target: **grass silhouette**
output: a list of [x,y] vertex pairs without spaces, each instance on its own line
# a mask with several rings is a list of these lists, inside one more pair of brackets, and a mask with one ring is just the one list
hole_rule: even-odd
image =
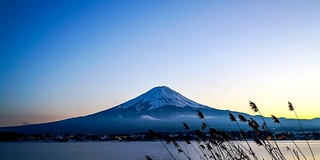
[[[292,157],[285,157],[278,145],[276,140],[269,128],[263,117],[256,104],[250,101],[249,100],[249,105],[254,112],[258,112],[262,120],[263,124],[260,126],[257,121],[252,118],[247,119],[244,115],[238,114],[238,119],[229,111],[229,117],[232,122],[235,122],[239,130],[239,139],[235,140],[230,137],[229,134],[223,131],[217,130],[209,125],[203,113],[199,110],[196,111],[198,116],[200,120],[204,120],[201,124],[201,129],[194,130],[194,134],[196,135],[196,147],[193,142],[192,144],[189,139],[185,139],[186,145],[191,145],[198,155],[200,160],[223,160],[227,159],[238,160],[262,160],[266,159],[279,160],[294,159],[300,160],[300,154],[305,160],[307,159],[305,155],[298,146],[277,117],[273,115],[270,116],[275,124],[280,124],[282,128],[290,139],[293,144],[294,144],[295,148],[291,149],[287,145],[286,150],[290,152]],[[252,130],[254,134],[252,139],[256,145],[265,149],[267,153],[267,157],[261,157],[253,151],[252,147],[248,141],[243,135],[243,131],[238,122],[247,123]],[[185,155],[186,159],[190,160],[192,159],[186,146],[184,150],[177,142],[174,137],[166,136],[166,144],[171,144],[172,143],[179,152]],[[302,132],[304,132],[303,128],[297,115],[291,103],[289,101],[289,110],[294,112]],[[174,160],[176,159],[171,152],[161,140],[162,144]],[[190,127],[184,122],[182,122],[183,126],[186,131],[190,131]],[[306,141],[310,151],[313,158],[315,160],[312,150],[307,139]],[[152,137],[156,137],[157,134],[153,131],[149,129],[149,132]],[[146,156],[148,160],[152,159],[148,156]],[[243,141],[246,143],[241,143]]]

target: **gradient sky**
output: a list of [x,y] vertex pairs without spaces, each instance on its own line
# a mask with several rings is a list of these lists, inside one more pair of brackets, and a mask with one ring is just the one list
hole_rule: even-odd
[[311,118],[320,117],[320,0],[302,1],[298,0],[239,1],[151,0],[123,1],[91,0],[1,0],[0,4],[0,122],[0,126],[6,126],[53,121],[86,115],[113,107],[137,96],[154,87],[164,85],[199,103],[220,109],[226,109],[254,114],[250,109],[248,100],[256,103],[263,115],[269,116],[273,114],[279,117],[294,117],[294,113],[288,111],[287,101],[291,101],[300,118]]

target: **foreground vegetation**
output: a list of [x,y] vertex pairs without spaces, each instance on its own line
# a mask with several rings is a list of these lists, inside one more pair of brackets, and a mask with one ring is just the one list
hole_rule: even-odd
[[[193,130],[197,137],[197,142],[195,147],[188,138],[184,139],[187,145],[192,145],[192,148],[196,151],[199,156],[199,159],[204,160],[223,160],[227,159],[234,160],[243,160],[241,159],[250,160],[259,160],[268,159],[277,160],[296,159],[298,160],[303,159],[307,160],[305,154],[311,154],[313,159],[315,160],[312,148],[309,146],[308,137],[304,137],[309,149],[310,153],[303,153],[295,142],[292,134],[288,133],[284,126],[275,115],[271,115],[273,121],[281,126],[284,132],[283,136],[289,139],[295,147],[291,148],[287,147],[287,151],[291,152],[292,157],[285,157],[278,145],[276,136],[271,132],[264,118],[255,103],[249,101],[249,105],[253,111],[259,113],[262,120],[263,124],[258,124],[257,121],[251,118],[249,119],[240,114],[236,116],[231,113],[229,113],[230,120],[238,126],[239,132],[238,130],[239,139],[236,140],[232,137],[228,133],[214,129],[207,121],[202,112],[198,110],[197,112],[199,119],[203,120],[201,125],[201,129]],[[186,159],[192,160],[188,150],[182,148],[177,142],[175,137],[168,135],[163,137],[163,140],[159,137],[160,135],[149,129],[149,133],[152,138],[160,138],[164,147],[174,160],[177,160],[165,144],[173,144],[179,153],[185,155]],[[254,133],[253,140],[257,145],[264,148],[268,154],[268,157],[259,157],[259,155],[253,151],[244,133],[239,124],[240,123],[247,123]],[[305,133],[297,114],[294,109],[292,103],[288,101],[288,106],[289,110],[294,112],[299,126],[303,135]],[[187,124],[183,122],[183,126],[187,132],[191,129]],[[152,158],[146,155],[147,160],[152,160]],[[238,140],[246,142],[241,144]]]

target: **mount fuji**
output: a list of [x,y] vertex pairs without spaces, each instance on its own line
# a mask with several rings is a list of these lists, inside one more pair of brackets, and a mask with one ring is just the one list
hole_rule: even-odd
[[197,103],[183,96],[179,93],[165,86],[161,86],[163,87],[156,87],[141,95],[136,98],[129,101],[118,106],[114,108],[115,110],[120,109],[124,109],[131,108],[131,107],[135,108],[138,113],[142,110],[151,110],[166,106],[173,106],[182,108],[189,107],[196,109],[203,108],[210,109],[212,109],[208,107]]
[[[4,131],[9,132],[17,132],[25,134],[51,133],[58,134],[87,133],[95,134],[116,133],[134,133],[145,132],[151,129],[160,132],[180,132],[184,130],[182,123],[183,122],[187,123],[191,129],[199,129],[203,121],[200,120],[197,115],[197,110],[201,111],[205,116],[209,124],[216,129],[229,130],[237,130],[237,126],[229,120],[229,113],[236,115],[241,114],[246,117],[255,119],[259,122],[260,117],[253,116],[243,113],[233,111],[216,109],[193,101],[185,97],[179,93],[165,86],[159,86],[161,87],[156,87],[137,97],[119,105],[109,109],[100,112],[85,116],[47,123],[20,126],[6,127],[0,128],[0,132]],[[302,120],[303,125],[311,129],[319,129],[318,125],[320,121],[318,118],[313,120]],[[288,119],[279,119],[294,129],[296,121]],[[271,118],[265,118],[270,121],[270,125],[273,125]],[[247,124],[242,124],[242,128],[247,128]]]

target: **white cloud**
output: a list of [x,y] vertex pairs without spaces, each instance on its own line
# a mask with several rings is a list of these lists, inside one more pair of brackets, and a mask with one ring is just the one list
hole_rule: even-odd
[[[198,116],[196,115],[181,115],[177,117],[181,118],[198,118]],[[215,116],[205,116],[205,118],[219,118],[221,117]]]
[[160,119],[152,117],[148,115],[143,115],[139,118],[143,119],[152,120],[160,120]]

